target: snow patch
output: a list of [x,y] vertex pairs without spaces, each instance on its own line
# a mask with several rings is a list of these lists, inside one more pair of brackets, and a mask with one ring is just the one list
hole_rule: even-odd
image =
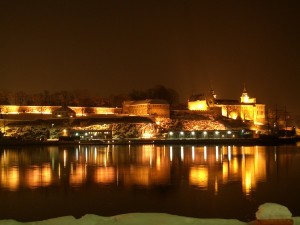
[[24,223],[13,220],[9,219],[11,220],[0,220],[0,225],[24,225]]
[[257,212],[256,213],[256,217],[258,220],[277,219],[291,219],[292,215],[288,208],[279,204],[273,203],[265,203],[261,205],[260,205]]

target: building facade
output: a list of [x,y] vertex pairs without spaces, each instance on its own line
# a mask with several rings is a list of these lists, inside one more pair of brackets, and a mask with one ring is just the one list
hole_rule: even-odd
[[168,118],[170,115],[170,107],[169,103],[164,100],[158,99],[145,99],[147,100],[131,101],[127,101],[123,102],[123,114],[135,115],[142,116],[166,117]]
[[112,139],[112,131],[110,130],[75,130],[73,129],[69,131],[69,136],[75,139],[82,140],[108,140]]
[[52,115],[55,118],[72,118],[76,117],[76,112],[70,108],[66,106],[63,106],[57,109],[53,110]]
[[265,123],[265,104],[261,104],[256,102],[256,98],[250,98],[247,91],[245,87],[240,98],[240,101],[236,100],[228,99],[218,99],[212,89],[208,94],[204,95],[205,94],[199,95],[193,95],[189,98],[188,105],[188,110],[193,110],[206,111],[211,109],[217,107],[221,109],[221,115],[228,118],[234,119],[238,119],[250,121],[256,124],[261,124]]

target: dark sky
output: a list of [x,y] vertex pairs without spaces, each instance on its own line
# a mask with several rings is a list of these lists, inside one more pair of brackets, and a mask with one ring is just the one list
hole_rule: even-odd
[[250,97],[256,97],[258,101],[271,105],[287,106],[287,110],[300,115],[300,43],[300,7],[298,1],[195,1],[129,0],[117,1],[111,0],[83,1],[51,0],[0,0],[0,89],[33,93],[45,90],[53,91],[85,89],[103,96],[129,92],[133,89],[144,90],[159,84],[176,90],[184,103],[191,94],[207,92],[212,86],[219,98],[239,99],[245,82]]

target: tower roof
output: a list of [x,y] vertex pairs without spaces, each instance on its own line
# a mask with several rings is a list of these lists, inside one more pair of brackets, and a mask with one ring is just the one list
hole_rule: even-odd
[[243,90],[241,98],[242,97],[247,97],[248,98],[249,97],[247,92],[245,83],[244,82],[244,86]]

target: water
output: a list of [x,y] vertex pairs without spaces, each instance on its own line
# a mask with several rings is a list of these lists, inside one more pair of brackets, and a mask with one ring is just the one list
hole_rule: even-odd
[[128,146],[102,146],[34,147],[4,148],[0,149],[0,219],[15,219],[21,221],[33,221],[68,215],[72,215],[78,218],[88,213],[107,216],[133,212],[159,212],[192,217],[209,218],[235,218],[244,221],[254,220],[258,205],[267,202],[275,202],[287,206],[294,216],[300,216],[300,146],[187,146],[160,146],[148,145]]

